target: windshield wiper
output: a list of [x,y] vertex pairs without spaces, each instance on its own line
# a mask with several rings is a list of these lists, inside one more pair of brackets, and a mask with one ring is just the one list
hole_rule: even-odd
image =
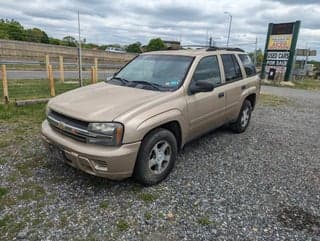
[[116,79],[114,80],[118,80],[124,85],[126,85],[130,82],[124,78],[116,77],[114,77],[110,80]]
[[130,81],[130,83],[135,83],[145,85],[150,86],[155,89],[161,91],[162,86],[155,83],[153,83],[146,81]]

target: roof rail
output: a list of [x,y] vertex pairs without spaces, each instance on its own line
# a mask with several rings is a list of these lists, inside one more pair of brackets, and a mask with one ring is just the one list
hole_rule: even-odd
[[223,47],[212,46],[212,47],[207,48],[207,51],[215,51],[219,50],[234,51],[245,52],[243,49],[239,48]]
[[205,49],[209,47],[206,45],[199,45],[195,44],[191,44],[189,45],[181,45],[182,48],[201,48]]

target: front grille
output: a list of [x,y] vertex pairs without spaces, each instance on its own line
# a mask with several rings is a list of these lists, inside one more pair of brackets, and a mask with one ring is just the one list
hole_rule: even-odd
[[53,130],[63,135],[78,141],[86,143],[87,141],[86,137],[87,137],[88,122],[83,121],[75,119],[76,118],[69,117],[59,113],[52,110],[50,110],[50,111],[47,118],[49,123]]
[[86,130],[87,130],[88,126],[89,123],[84,121],[73,118],[59,113],[53,110],[50,110],[49,115],[50,116],[57,120],[69,125]]
[[54,130],[59,133],[73,139],[78,141],[81,142],[86,143],[86,138],[78,135],[74,134],[71,133],[58,128],[59,127],[53,126],[55,125],[50,125],[53,129]]

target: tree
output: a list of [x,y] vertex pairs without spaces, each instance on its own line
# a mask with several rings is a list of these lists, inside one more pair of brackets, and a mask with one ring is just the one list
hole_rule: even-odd
[[45,43],[49,43],[49,39],[47,34],[43,31],[42,30],[37,28],[32,28],[34,29],[27,29],[26,32],[26,41],[32,42]]
[[23,26],[18,22],[12,19],[13,20],[7,20],[1,19],[0,30],[1,38],[3,37],[7,39],[16,40],[22,40],[22,41],[26,39],[26,34]]
[[[256,57],[257,57],[256,61],[257,61],[256,65],[259,66],[261,66],[263,61],[263,54],[261,49],[258,49],[256,52]],[[250,52],[252,53],[249,53],[249,55],[253,61],[254,59],[254,52]]]
[[166,49],[166,45],[164,43],[161,38],[154,38],[156,39],[151,39],[148,44],[146,48],[147,50],[148,51],[155,51],[162,50]]
[[61,44],[61,40],[54,38],[50,37],[49,40],[49,44],[60,45]]
[[63,38],[62,41],[62,45],[73,47],[76,47],[77,46],[77,42],[75,38],[71,36],[67,36]]
[[136,42],[136,43],[131,44],[126,47],[126,51],[128,52],[135,53],[141,53],[141,44],[140,42]]

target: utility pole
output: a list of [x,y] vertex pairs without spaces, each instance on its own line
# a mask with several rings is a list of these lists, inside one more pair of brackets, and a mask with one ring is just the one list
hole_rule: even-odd
[[256,36],[255,44],[254,59],[254,65],[257,66],[257,49],[258,39]]
[[205,47],[208,47],[208,29],[206,29],[206,34]]
[[80,86],[83,86],[82,73],[82,61],[81,44],[81,37],[80,22],[80,18],[79,9],[78,11],[78,38],[79,36],[78,45],[78,57],[79,73],[79,82]]
[[228,12],[223,12],[228,15],[230,20],[229,23],[228,35],[227,42],[227,47],[229,47],[230,35],[231,31],[232,19],[232,15]]

